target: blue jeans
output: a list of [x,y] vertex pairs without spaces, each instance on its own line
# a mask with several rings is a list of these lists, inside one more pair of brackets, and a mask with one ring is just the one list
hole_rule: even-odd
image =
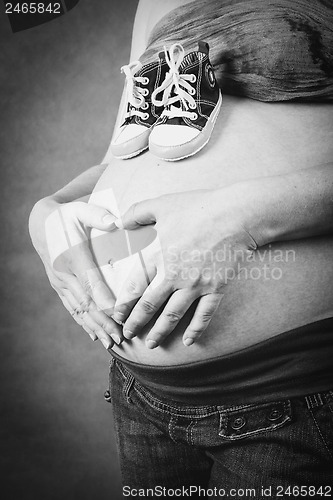
[[224,406],[222,401],[215,406],[188,406],[160,399],[138,383],[127,369],[117,360],[112,359],[110,373],[110,396],[113,407],[118,450],[120,459],[124,496],[134,497],[142,489],[157,489],[149,492],[151,497],[175,496],[197,498],[208,496],[216,498],[253,498],[257,499],[276,498],[333,498],[333,391],[310,395],[302,398],[251,405]]

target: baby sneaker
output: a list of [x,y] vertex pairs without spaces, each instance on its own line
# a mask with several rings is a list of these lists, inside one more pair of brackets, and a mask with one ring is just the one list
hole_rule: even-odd
[[214,72],[209,59],[209,47],[207,43],[199,41],[198,50],[185,55],[182,45],[176,43],[170,47],[169,51],[165,50],[165,56],[169,69],[164,80],[160,86],[152,92],[152,103],[156,106],[164,106],[164,110],[155,125],[149,137],[149,147],[151,152],[161,159],[169,161],[176,161],[193,155],[202,149],[208,142],[212,133],[222,102],[222,96],[215,78]]
[[148,148],[149,142],[149,136],[152,128],[163,111],[163,107],[157,104],[152,104],[151,97],[152,93],[162,82],[165,78],[166,73],[169,67],[165,60],[164,53],[160,53],[158,61],[143,66],[139,60],[122,67],[121,70],[126,76],[126,112],[123,123],[115,131],[111,143],[111,151],[116,158],[127,159],[135,156]]

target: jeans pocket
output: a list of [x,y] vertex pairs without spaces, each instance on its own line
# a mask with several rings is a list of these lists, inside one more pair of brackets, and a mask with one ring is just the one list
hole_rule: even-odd
[[291,404],[289,400],[275,402],[258,405],[251,405],[234,408],[220,414],[220,423],[219,436],[230,441],[242,439],[251,436],[281,428],[291,422],[292,418]]

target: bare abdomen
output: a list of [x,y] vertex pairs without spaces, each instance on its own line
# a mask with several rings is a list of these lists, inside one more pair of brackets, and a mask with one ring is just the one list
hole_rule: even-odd
[[[90,201],[105,206],[117,214],[121,213],[136,201],[159,196],[166,193],[198,189],[212,189],[246,179],[284,173],[329,162],[333,156],[331,110],[329,106],[317,106],[282,104],[263,104],[248,100],[227,97],[210,143],[200,154],[181,162],[169,163],[158,160],[148,153],[127,161],[113,161],[100,179]],[[223,300],[209,327],[197,344],[185,348],[180,340],[188,319],[182,322],[164,344],[155,350],[148,350],[144,344],[145,332],[131,342],[124,342],[120,348],[114,347],[122,356],[143,363],[159,365],[170,365],[205,359],[236,351],[289,330],[333,315],[333,265],[332,238],[324,237],[274,244],[260,249],[254,261],[244,263],[239,273],[225,288]],[[124,274],[119,271],[114,283],[109,282],[116,291]]]

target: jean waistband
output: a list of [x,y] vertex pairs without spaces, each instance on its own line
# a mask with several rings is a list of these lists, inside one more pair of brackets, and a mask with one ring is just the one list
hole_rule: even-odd
[[266,401],[303,396],[327,390],[333,387],[333,365],[331,361],[333,354],[333,319],[331,318],[283,333],[268,340],[234,353],[203,361],[173,366],[155,366],[142,364],[127,360],[115,353],[111,354],[122,363],[142,385],[157,394],[172,400],[192,404],[213,404],[222,398],[227,404]]

